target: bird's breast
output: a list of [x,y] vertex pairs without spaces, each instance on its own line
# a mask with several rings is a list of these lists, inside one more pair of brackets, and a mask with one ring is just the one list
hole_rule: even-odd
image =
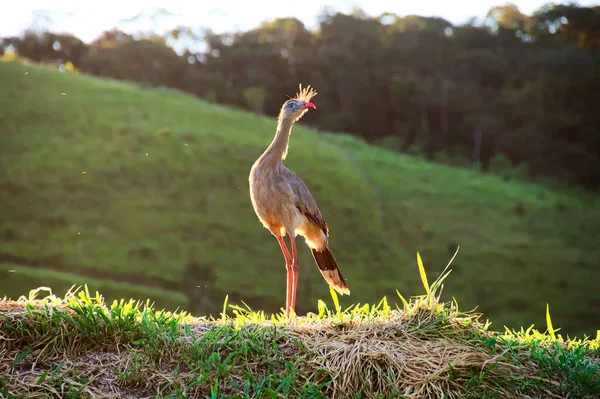
[[289,233],[293,233],[298,226],[305,223],[305,217],[301,214],[296,206],[296,200],[294,192],[287,181],[279,174],[271,170],[253,167],[250,176],[250,194],[255,211],[257,215],[263,224],[272,231],[279,232],[282,228]]

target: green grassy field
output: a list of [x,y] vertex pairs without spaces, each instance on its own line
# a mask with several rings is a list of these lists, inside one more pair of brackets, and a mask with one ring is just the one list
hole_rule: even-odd
[[[160,308],[180,306],[198,314],[219,313],[226,293],[233,302],[243,300],[255,309],[278,310],[285,299],[285,268],[277,243],[256,219],[249,200],[247,180],[250,166],[273,138],[275,120],[215,105],[172,90],[148,88],[12,62],[0,62],[0,263],[0,296],[17,297],[40,285],[50,285],[58,295],[71,284],[89,282],[90,289],[109,290],[107,297],[151,297]],[[600,292],[597,288],[600,275],[600,197],[575,191],[555,191],[531,184],[513,182],[467,170],[443,166],[373,147],[346,135],[318,133],[302,126],[310,123],[310,112],[293,131],[287,165],[306,181],[320,205],[330,227],[332,247],[351,288],[353,296],[341,298],[343,304],[375,301],[398,290],[409,295],[418,290],[413,253],[419,249],[431,273],[440,272],[458,245],[462,248],[446,290],[458,298],[462,308],[477,308],[494,321],[493,329],[543,323],[546,302],[551,304],[555,324],[564,333],[595,335],[600,314]],[[315,311],[317,299],[328,295],[328,289],[313,263],[310,253],[302,244],[298,312]]]

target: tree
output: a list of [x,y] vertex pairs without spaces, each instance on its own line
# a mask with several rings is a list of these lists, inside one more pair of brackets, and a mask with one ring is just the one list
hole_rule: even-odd
[[496,31],[502,29],[513,31],[515,32],[520,31],[522,32],[526,30],[529,19],[526,15],[522,14],[517,6],[511,3],[500,6],[492,7],[489,11],[486,17],[486,24]]
[[[405,151],[424,150],[433,161],[441,151],[468,161],[473,158],[485,171],[493,155],[504,155],[517,164],[523,164],[536,176],[550,176],[592,188],[600,187],[600,175],[591,171],[600,169],[600,140],[598,135],[600,100],[600,7],[582,7],[575,5],[546,5],[530,16],[523,14],[513,3],[490,8],[483,25],[472,22],[456,26],[443,19],[411,15],[403,17],[388,13],[372,18],[358,8],[346,15],[326,8],[319,17],[318,29],[312,31],[296,18],[274,19],[248,31],[217,34],[197,28],[179,26],[160,37],[153,33],[130,35],[115,29],[106,31],[88,47],[76,38],[47,32],[43,29],[31,30],[21,37],[5,38],[2,46],[14,46],[20,54],[38,61],[64,62],[67,58],[90,73],[178,88],[210,100],[276,116],[283,99],[296,91],[298,83],[310,84],[319,90],[318,105],[328,111],[308,114],[306,121],[322,129],[352,133],[373,141],[394,135],[404,143],[399,149]],[[171,17],[163,9],[149,14],[151,19]]]
[[186,80],[189,65],[170,48],[162,42],[145,39],[141,40],[132,40],[126,36],[122,39],[117,39],[111,34],[108,38],[104,38],[94,44],[93,50],[82,60],[81,70],[96,75],[110,77],[119,79],[143,82],[158,86],[163,86],[184,89],[188,87]]
[[382,27],[379,21],[365,17],[359,10],[354,15],[334,14],[326,14],[321,17],[320,26],[316,39],[316,50],[319,75],[317,81],[324,89],[319,100],[331,111],[327,114],[319,116],[318,122],[326,129],[342,129],[350,133],[361,134],[370,140],[388,134],[387,115],[387,108],[384,102],[386,97],[379,94],[387,91],[388,81],[380,37]]
[[532,32],[533,36],[546,41],[557,38],[561,41],[577,47],[588,49],[596,49],[600,48],[600,6],[592,7],[580,7],[574,4],[569,5],[557,4],[544,7],[534,14],[533,18],[534,22]]
[[3,46],[12,45],[20,56],[30,59],[34,61],[47,63],[52,62],[64,63],[70,61],[77,66],[80,65],[82,59],[88,51],[88,46],[78,38],[69,34],[60,34],[48,32],[38,32],[31,30],[27,30],[21,37],[11,37],[3,39]]

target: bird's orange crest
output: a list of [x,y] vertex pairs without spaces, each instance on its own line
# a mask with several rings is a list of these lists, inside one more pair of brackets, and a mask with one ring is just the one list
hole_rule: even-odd
[[307,87],[303,89],[301,84],[299,84],[299,91],[294,99],[299,100],[306,102],[309,102],[312,98],[318,94],[315,90],[308,85]]

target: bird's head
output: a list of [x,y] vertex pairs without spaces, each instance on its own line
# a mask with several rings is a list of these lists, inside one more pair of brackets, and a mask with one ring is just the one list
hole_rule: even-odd
[[292,98],[284,103],[281,109],[279,117],[282,120],[290,120],[294,122],[301,118],[308,110],[309,108],[316,109],[316,106],[310,101],[312,97],[316,96],[317,92],[309,86],[303,89],[300,83],[299,87],[299,91],[294,98]]

